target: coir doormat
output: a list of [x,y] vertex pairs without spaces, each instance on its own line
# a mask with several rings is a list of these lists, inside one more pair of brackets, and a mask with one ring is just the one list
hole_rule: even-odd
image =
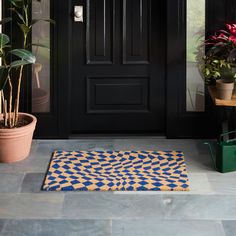
[[179,151],[68,151],[56,150],[53,154],[43,186],[43,190],[52,191],[72,191],[76,190],[95,191],[180,191],[189,191],[189,184],[183,152]]

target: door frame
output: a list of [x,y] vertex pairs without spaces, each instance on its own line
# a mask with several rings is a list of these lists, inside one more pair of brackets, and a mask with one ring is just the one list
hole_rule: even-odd
[[[166,19],[167,25],[172,27],[166,27],[166,99],[166,136],[169,138],[187,138],[214,137],[214,133],[215,127],[212,121],[210,99],[206,95],[206,112],[186,112],[186,103],[185,99],[186,89],[186,0],[166,0]],[[56,19],[56,25],[52,26],[51,35],[53,39],[51,45],[52,50],[51,59],[51,81],[52,111],[46,114],[36,114],[39,120],[36,135],[37,138],[68,138],[70,134],[69,118],[70,110],[70,102],[69,98],[70,90],[70,47],[71,25],[71,19],[72,15],[70,3],[65,4],[65,0],[51,0],[51,18]],[[236,21],[236,17],[232,9],[232,4],[236,7],[234,0],[219,0],[216,4],[215,0],[206,0],[207,15],[206,30],[210,32],[216,29],[219,24],[219,15],[225,21],[234,19]],[[27,91],[22,108],[25,112],[31,112],[31,75],[30,70],[26,74],[26,82],[23,89]],[[3,16],[8,14],[7,3],[3,5]],[[12,32],[12,27],[8,30],[8,34]],[[62,19],[61,15],[68,16]]]
[[[215,135],[214,131],[215,125],[211,121],[212,117],[210,99],[205,89],[205,112],[190,112],[186,111],[186,60],[187,51],[186,48],[186,39],[187,19],[186,21],[187,0],[179,0],[175,1],[167,0],[167,25],[174,26],[167,29],[167,64],[166,68],[167,90],[167,138],[211,138]],[[206,9],[209,9],[208,3],[213,0],[206,0]],[[206,10],[206,21],[209,17],[208,10]],[[206,22],[206,32],[208,28],[208,22]]]
[[[186,6],[186,0],[179,0],[175,1],[171,0],[167,0],[166,3],[166,18],[165,16],[166,25],[172,25],[172,27],[166,27],[165,37],[166,35],[166,67],[165,71],[166,85],[166,98],[165,96],[166,104],[166,131],[165,135],[169,138],[181,137],[185,135],[183,131],[188,131],[191,126],[191,120],[201,119],[201,124],[203,120],[201,116],[204,116],[205,123],[206,121],[205,114],[198,115],[200,114],[193,113],[189,115],[184,111],[183,96],[179,96],[181,91],[185,90],[186,78]],[[58,55],[57,65],[64,64],[63,68],[58,66],[58,74],[59,88],[67,89],[67,93],[63,93],[63,96],[59,96],[59,102],[61,105],[59,108],[59,114],[61,114],[59,120],[60,127],[64,127],[61,130],[63,136],[68,138],[70,130],[69,124],[70,120],[68,115],[71,108],[69,104],[69,91],[70,81],[66,83],[63,79],[67,74],[70,74],[70,69],[68,64],[62,63],[70,60],[70,52],[69,54],[70,45],[64,45],[67,40],[67,35],[71,35],[71,11],[72,7],[69,2],[62,7],[63,0],[53,0],[54,2],[58,1],[54,9],[54,15],[60,28],[57,28],[57,35],[61,35],[61,37],[56,39],[57,41],[57,47],[60,51],[57,50],[60,55]],[[67,19],[61,19],[58,13],[63,11],[63,15],[67,15]],[[196,128],[195,133],[189,133],[185,136],[196,136],[196,132],[200,129]],[[62,95],[62,91],[58,93]],[[187,128],[186,124],[189,124]]]
[[[212,111],[213,110],[210,98],[206,90],[205,103],[206,112],[187,112],[186,109],[186,22],[186,8],[187,0],[166,0],[166,12],[165,19],[166,23],[166,30],[165,34],[166,38],[166,67],[165,71],[166,85],[165,97],[166,105],[166,138],[210,138],[215,137],[216,128]],[[206,33],[216,29],[219,22],[219,16],[225,21],[228,19],[232,19],[232,2],[235,0],[219,0],[216,5],[215,0],[206,0]],[[70,35],[71,31],[71,7],[69,3],[64,9],[60,9],[67,13],[68,18],[64,20],[60,19],[60,30],[58,31],[58,35],[63,35],[58,41],[58,47],[60,50],[66,41],[66,35]],[[61,127],[66,127],[61,131],[65,138],[69,135],[69,118],[63,111],[70,108],[68,101],[69,101],[69,89],[68,87],[69,83],[67,83],[67,96],[66,98],[67,104],[65,103],[64,96],[59,98],[60,104],[65,104],[59,108],[59,114],[62,114],[59,122]],[[71,71],[68,65],[64,69],[59,67],[58,74],[61,78],[59,79],[60,83],[59,88],[66,88],[66,84],[62,77]],[[67,50],[68,44],[63,52],[60,52],[61,55],[67,55],[66,59],[59,56],[62,60],[57,63],[60,65],[62,61],[69,61],[70,56]],[[53,0],[57,2],[57,7],[62,0]],[[59,31],[63,29],[63,33]],[[57,14],[59,10],[54,13]],[[173,27],[167,27],[171,25]]]
[[[215,116],[215,109],[206,87],[205,90],[205,112],[187,112],[186,109],[186,22],[186,8],[187,0],[176,0],[178,1],[167,0],[167,17],[168,25],[172,25],[172,28],[168,28],[167,33],[167,79],[167,138],[216,138],[217,124]],[[224,27],[226,22],[231,22],[236,20],[236,15],[232,9],[236,7],[236,4],[234,0],[221,0],[217,1],[211,0],[206,0],[206,36],[210,35],[211,33]]]

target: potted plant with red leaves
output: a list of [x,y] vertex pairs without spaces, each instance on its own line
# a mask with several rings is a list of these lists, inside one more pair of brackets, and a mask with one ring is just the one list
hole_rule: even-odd
[[235,69],[236,65],[236,24],[226,24],[226,30],[220,30],[213,35],[210,36],[203,44],[206,48],[206,54],[203,58],[203,63],[200,64],[200,68],[205,79],[207,85],[216,85],[217,91],[217,98],[227,100],[231,99],[234,86],[234,81],[236,77],[236,73]]
[[0,67],[0,143],[0,162],[9,163],[25,159],[29,154],[33,135],[37,119],[32,115],[19,112],[19,106],[20,102],[22,81],[24,78],[24,67],[35,63],[36,59],[31,50],[31,45],[28,39],[32,29],[33,25],[42,20],[49,22],[54,22],[49,19],[30,19],[30,12],[32,0],[9,0],[11,5],[10,10],[14,16],[14,18],[9,18],[3,19],[0,23],[4,24],[10,21],[18,26],[22,33],[22,48],[13,48],[10,44],[10,39],[8,35],[1,33],[0,36],[0,56],[2,63]]

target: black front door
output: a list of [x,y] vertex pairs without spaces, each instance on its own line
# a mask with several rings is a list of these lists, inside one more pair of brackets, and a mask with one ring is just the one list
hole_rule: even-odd
[[74,18],[72,15],[71,46],[70,50],[71,54],[70,69],[71,74],[70,95],[71,112],[70,117],[70,125],[71,133],[82,133],[117,132],[121,133],[138,132],[165,132],[165,75],[164,71],[165,65],[165,0],[83,0],[85,1],[72,0],[72,11],[74,11],[74,6],[83,6],[83,22],[74,22]]

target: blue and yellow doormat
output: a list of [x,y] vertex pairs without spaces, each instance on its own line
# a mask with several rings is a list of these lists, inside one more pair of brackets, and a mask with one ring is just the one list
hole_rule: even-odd
[[52,191],[73,191],[77,190],[92,191],[189,191],[189,184],[183,152],[179,151],[64,151],[58,150],[54,152],[45,181],[43,186],[43,190]]

